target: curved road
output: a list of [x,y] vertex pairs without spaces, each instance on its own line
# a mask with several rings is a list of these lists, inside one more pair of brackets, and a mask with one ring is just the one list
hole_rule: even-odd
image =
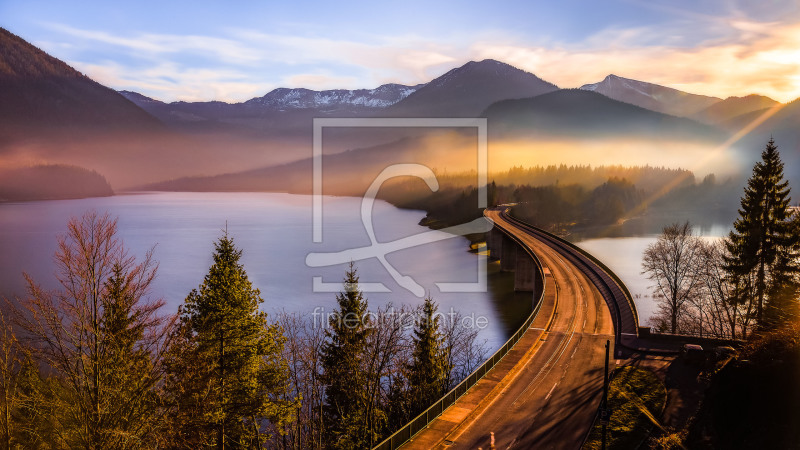
[[557,251],[504,218],[499,210],[487,210],[486,216],[502,229],[512,234],[533,250],[542,264],[546,277],[545,295],[540,313],[517,347],[525,341],[530,345],[503,373],[495,376],[490,372],[483,388],[478,384],[403,447],[408,449],[451,448],[477,449],[490,447],[490,432],[494,432],[497,448],[576,449],[580,447],[593,420],[601,399],[606,339],[614,342],[613,323],[606,302],[594,284],[572,263]]

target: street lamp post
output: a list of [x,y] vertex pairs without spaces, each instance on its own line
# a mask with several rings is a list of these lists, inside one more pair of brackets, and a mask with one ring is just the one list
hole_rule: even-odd
[[607,427],[610,417],[610,413],[607,402],[608,400],[608,377],[609,355],[610,341],[607,339],[605,346],[605,369],[604,373],[603,396],[600,413],[602,426],[601,449],[606,450],[606,439]]

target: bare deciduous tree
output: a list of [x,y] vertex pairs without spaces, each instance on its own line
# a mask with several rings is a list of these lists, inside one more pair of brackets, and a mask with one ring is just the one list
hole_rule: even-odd
[[274,429],[272,446],[284,449],[320,449],[325,447],[323,414],[324,386],[321,378],[322,367],[319,355],[325,341],[324,326],[324,319],[311,320],[307,315],[282,311],[274,315],[276,322],[283,330],[286,341],[283,351],[283,358],[288,362],[289,374],[289,388],[284,395],[284,400],[300,398],[298,410],[295,415],[295,421],[284,425],[283,430]]
[[701,255],[701,247],[699,238],[693,234],[691,225],[687,221],[683,224],[673,224],[665,227],[655,243],[649,245],[645,251],[642,264],[643,272],[654,284],[655,296],[658,300],[660,313],[654,319],[658,328],[668,328],[672,334],[683,330],[682,325],[686,316],[689,302],[697,292],[700,285],[700,279],[697,268],[699,259]]
[[[745,337],[749,329],[751,318],[752,303],[742,302],[736,294],[737,288],[737,280],[729,276],[725,269],[728,256],[726,245],[721,239],[714,241],[700,241],[700,250],[699,257],[696,261],[696,270],[699,277],[700,286],[697,294],[692,301],[695,333],[703,335],[707,334],[714,337],[735,339]],[[738,280],[739,290],[749,284],[744,280]]]
[[17,421],[14,416],[23,401],[23,394],[21,393],[20,378],[23,367],[26,361],[25,354],[16,337],[11,326],[4,315],[0,311],[0,415],[0,425],[2,436],[2,448],[7,449],[14,448]]
[[486,360],[488,352],[486,340],[478,341],[477,337],[480,331],[475,320],[469,319],[460,312],[451,310],[447,313],[442,313],[441,327],[448,361],[449,377],[448,385],[451,389],[463,380]]
[[141,262],[130,256],[116,236],[117,220],[93,211],[68,221],[68,233],[59,237],[55,259],[60,289],[51,292],[44,289],[25,273],[29,294],[14,307],[15,320],[20,329],[19,339],[29,348],[46,382],[35,384],[35,394],[42,403],[37,405],[48,418],[55,446],[94,449],[149,447],[157,416],[153,388],[161,376],[161,360],[173,318],[158,316],[163,300],[150,300],[147,295],[157,269],[150,250]]
[[[393,379],[398,376],[402,376],[400,368],[404,362],[408,361],[411,346],[409,333],[413,328],[413,320],[417,316],[419,308],[412,309],[405,306],[395,310],[391,303],[377,310],[373,324],[375,329],[368,339],[365,351],[365,372],[369,374],[366,390],[368,406],[367,428],[373,431],[372,435],[380,436],[385,434],[388,421],[388,405]],[[370,442],[370,447],[377,445],[379,441]]]

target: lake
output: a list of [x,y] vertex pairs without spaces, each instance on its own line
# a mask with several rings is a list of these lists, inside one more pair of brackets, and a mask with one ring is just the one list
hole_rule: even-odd
[[[166,312],[174,313],[189,292],[200,284],[212,263],[213,244],[226,228],[237,246],[244,250],[242,262],[249,277],[264,299],[263,309],[269,313],[280,309],[301,313],[330,312],[336,307],[335,292],[314,292],[313,279],[319,276],[324,283],[340,283],[348,263],[327,267],[308,267],[305,257],[311,252],[332,252],[369,245],[370,241],[360,218],[360,199],[345,197],[325,197],[323,213],[323,243],[312,242],[311,196],[275,193],[143,193],[101,198],[0,204],[0,293],[7,295],[24,294],[23,270],[47,288],[55,288],[53,257],[56,247],[56,235],[65,232],[68,219],[91,209],[118,217],[119,235],[128,249],[139,257],[154,246],[154,258],[159,264],[158,275],[152,287],[152,295],[166,299]],[[469,251],[468,240],[447,234],[448,239],[391,253],[386,259],[400,274],[411,276],[439,303],[440,312],[459,311],[467,317],[467,324],[486,322],[479,335],[493,351],[511,335],[530,312],[531,294],[514,294],[512,274],[499,273],[499,263],[488,263],[488,290],[484,292],[450,293],[440,292],[435,282],[468,283],[478,281],[478,264],[485,264],[485,258]],[[421,211],[403,210],[384,202],[376,202],[372,217],[378,242],[390,241],[419,233],[437,233],[417,224],[425,214]],[[378,261],[374,258],[355,262],[363,283],[383,283],[390,292],[366,294],[372,309],[387,303],[417,305],[423,300],[398,285]]]
[[[642,256],[647,246],[655,242],[659,233],[658,226],[646,226],[643,235],[637,236],[612,237],[598,238],[584,238],[573,241],[574,244],[587,251],[599,259],[621,279],[631,293],[637,309],[640,325],[647,326],[649,318],[655,314],[657,307],[652,297],[652,281],[642,274]],[[694,232],[706,239],[718,239],[722,236],[727,235],[731,225],[718,222],[704,223],[695,227]],[[682,218],[673,220],[680,222],[688,219]],[[658,223],[665,222],[659,218]]]
[[[323,243],[312,242],[311,196],[271,193],[142,193],[102,198],[0,204],[0,294],[11,295],[24,293],[23,269],[46,287],[55,288],[53,254],[56,248],[56,235],[65,232],[68,218],[92,209],[119,217],[119,235],[132,253],[140,257],[153,246],[155,259],[161,264],[151,294],[165,299],[168,312],[174,312],[189,292],[200,284],[212,261],[213,244],[226,227],[238,247],[244,250],[242,261],[250,279],[261,292],[265,301],[262,307],[267,313],[281,309],[300,313],[331,312],[336,305],[334,292],[314,292],[313,279],[320,276],[325,283],[340,283],[347,263],[314,269],[305,263],[309,252],[332,252],[369,245],[370,241],[360,218],[360,199],[347,197],[325,197],[323,213]],[[531,295],[513,292],[513,274],[500,272],[498,263],[488,263],[488,290],[484,292],[452,293],[440,292],[435,282],[477,282],[477,269],[486,259],[469,251],[467,239],[454,237],[445,240],[393,252],[386,260],[402,274],[411,276],[439,303],[441,313],[456,309],[473,321],[483,317],[487,325],[479,333],[492,350],[498,348],[516,329],[530,311]],[[641,274],[641,257],[644,250],[658,235],[657,226],[639,227],[637,236],[593,238],[582,236],[575,239],[577,245],[592,253],[617,273],[632,293],[643,326],[655,310],[649,287],[652,283]],[[377,240],[384,242],[420,233],[437,233],[417,224],[425,213],[403,209],[378,201],[372,215]],[[415,305],[423,301],[397,284],[380,263],[373,258],[355,262],[362,282],[384,284],[391,292],[366,294],[372,308],[389,303]],[[716,222],[699,225],[697,231],[704,236],[723,236],[730,226]]]

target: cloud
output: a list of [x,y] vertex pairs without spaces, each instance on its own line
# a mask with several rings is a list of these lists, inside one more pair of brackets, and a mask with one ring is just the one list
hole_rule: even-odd
[[235,40],[215,37],[196,35],[176,35],[143,33],[130,37],[117,36],[107,32],[90,30],[83,30],[59,24],[49,24],[48,27],[72,37],[103,44],[119,47],[135,53],[139,56],[152,58],[169,54],[190,53],[204,55],[209,58],[224,62],[241,63],[252,63],[262,59],[261,53],[256,49]]
[[288,87],[302,87],[315,90],[336,89],[344,86],[351,85],[359,81],[354,77],[342,77],[313,73],[299,74],[287,77],[284,85]]
[[[269,34],[248,30],[231,30],[237,38],[263,49],[267,59],[289,65],[333,64],[356,67],[375,80],[390,78],[414,84],[429,80],[431,74],[428,70],[458,60],[447,53],[453,50],[453,46],[429,41],[413,36],[365,36],[363,42],[322,37],[311,37]],[[359,85],[342,87],[371,87]]]
[[[578,42],[565,43],[550,39],[545,44],[530,42],[533,38],[491,30],[478,30],[470,34],[453,34],[434,38],[411,35],[360,35],[356,38],[342,39],[320,35],[273,34],[244,29],[224,29],[221,36],[209,36],[141,33],[122,36],[105,31],[85,30],[51,24],[50,28],[69,37],[70,46],[60,46],[59,52],[72,55],[67,59],[91,77],[117,89],[132,89],[163,100],[209,100],[242,101],[280,86],[323,89],[338,88],[369,88],[388,82],[415,84],[426,81],[470,60],[492,58],[520,67],[562,87],[575,87],[600,80],[610,73],[664,85],[694,93],[724,97],[760,93],[786,102],[800,95],[800,24],[752,20],[735,11],[728,16],[675,13],[676,19],[653,27],[609,27]],[[103,61],[94,59],[101,46],[111,46]]]
[[[206,100],[243,101],[280,86],[320,89],[345,88],[369,88],[388,82],[406,82],[415,84],[429,80],[441,68],[458,60],[449,54],[449,47],[408,36],[392,37],[368,36],[365,42],[317,37],[271,34],[247,30],[228,29],[226,38],[193,35],[147,34],[120,36],[108,32],[78,29],[50,23],[49,28],[70,37],[74,41],[85,41],[84,45],[72,44],[68,49],[69,61],[89,76],[116,89],[131,89],[162,100]],[[81,52],[97,52],[98,46],[110,46],[114,60],[92,61]],[[42,43],[44,48],[53,48],[52,43]],[[200,86],[202,82],[210,83],[207,89]]]
[[177,99],[188,101],[206,101],[214,99],[248,99],[259,96],[276,87],[250,81],[248,74],[229,70],[205,69],[187,69],[172,63],[163,63],[155,66],[140,68],[132,68],[112,62],[97,64],[76,62],[76,68],[102,84],[121,90],[132,90],[159,100],[170,101]]
[[[800,96],[800,50],[800,24],[755,23],[736,20],[729,23],[730,28],[741,30],[739,38],[721,43],[710,42],[692,47],[661,45],[640,45],[642,33],[653,33],[640,30],[619,30],[615,39],[598,39],[596,35],[586,41],[592,44],[577,48],[556,47],[546,48],[515,44],[497,45],[491,42],[478,42],[470,48],[472,59],[495,58],[532,72],[563,87],[575,87],[600,80],[610,73],[668,86],[693,93],[724,97],[757,93],[769,96],[781,101],[789,101]],[[613,31],[603,31],[604,36],[613,36]]]

